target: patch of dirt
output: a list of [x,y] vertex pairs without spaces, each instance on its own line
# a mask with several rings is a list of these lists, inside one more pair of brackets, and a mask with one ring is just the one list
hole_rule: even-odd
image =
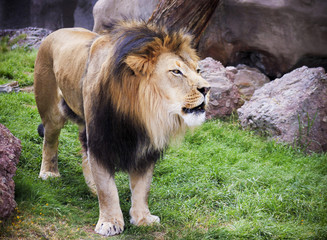
[[28,87],[24,87],[19,90],[23,92],[28,92],[29,93],[34,92],[34,87],[32,86],[26,86]]

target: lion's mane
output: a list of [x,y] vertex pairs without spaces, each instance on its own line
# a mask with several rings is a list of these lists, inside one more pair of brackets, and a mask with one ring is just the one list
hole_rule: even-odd
[[[121,22],[110,25],[108,29],[108,36],[113,45],[113,50],[106,63],[102,65],[97,89],[92,92],[93,109],[91,114],[93,118],[88,125],[87,148],[109,171],[113,171],[117,168],[128,171],[133,170],[142,171],[156,161],[167,146],[171,138],[185,129],[183,121],[180,117],[169,114],[168,106],[151,75],[156,66],[157,57],[164,52],[173,52],[186,62],[192,64],[198,60],[196,53],[192,46],[192,37],[182,31],[169,31],[164,28],[141,22]],[[92,45],[90,51],[92,55]]]

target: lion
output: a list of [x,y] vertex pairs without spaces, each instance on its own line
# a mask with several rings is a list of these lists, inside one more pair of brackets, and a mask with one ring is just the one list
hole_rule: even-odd
[[205,110],[208,100],[209,84],[200,75],[197,67],[198,57],[192,45],[192,37],[184,31],[175,31],[144,22],[126,20],[111,24],[106,34],[99,35],[88,30],[80,28],[60,29],[49,35],[42,43],[38,52],[35,65],[34,82],[36,104],[42,121],[39,130],[44,133],[42,161],[39,177],[44,180],[50,177],[59,177],[58,164],[58,139],[60,131],[68,119],[79,125],[80,140],[84,150],[83,171],[87,184],[97,194],[99,203],[99,218],[94,232],[106,236],[120,234],[124,229],[124,221],[114,177],[115,171],[122,170],[129,174],[131,194],[130,223],[136,225],[148,225],[160,222],[159,217],[151,214],[148,205],[148,196],[155,164],[174,137],[183,135],[186,129],[202,124],[205,120]]

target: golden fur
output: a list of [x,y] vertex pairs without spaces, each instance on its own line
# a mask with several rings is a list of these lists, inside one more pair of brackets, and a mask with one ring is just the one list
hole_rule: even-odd
[[115,235],[123,231],[124,225],[116,188],[113,177],[115,169],[122,169],[130,174],[132,196],[131,223],[138,225],[144,225],[159,221],[159,218],[150,214],[147,203],[147,199],[154,164],[168,144],[172,137],[182,132],[189,126],[199,125],[204,121],[209,85],[197,72],[198,57],[191,45],[193,38],[181,31],[169,31],[163,28],[141,22],[129,21],[116,23],[109,27],[107,34],[100,35],[81,28],[59,30],[49,35],[40,46],[35,66],[35,97],[44,128],[43,156],[40,174],[41,179],[59,176],[57,164],[57,153],[59,132],[68,118],[79,124],[81,140],[86,152],[83,164],[83,170],[87,183],[98,195],[100,207],[100,217],[95,231],[103,235]]

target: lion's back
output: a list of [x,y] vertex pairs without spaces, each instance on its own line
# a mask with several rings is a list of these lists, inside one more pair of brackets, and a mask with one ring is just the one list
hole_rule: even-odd
[[39,49],[38,55],[36,61],[40,60],[42,61],[46,60],[43,58],[51,57],[54,61],[55,65],[56,61],[61,63],[65,62],[69,63],[69,60],[74,59],[75,63],[79,58],[83,58],[88,52],[88,46],[98,35],[86,29],[80,28],[65,28],[56,31],[50,34],[42,43]]
[[36,58],[34,76],[34,86],[36,98],[41,106],[41,102],[46,102],[45,105],[52,104],[48,101],[59,101],[56,97],[60,90],[68,104],[78,113],[82,114],[80,110],[81,109],[80,82],[86,67],[87,63],[89,49],[91,44],[98,35],[88,30],[80,28],[67,28],[55,31],[45,38],[40,47]]

